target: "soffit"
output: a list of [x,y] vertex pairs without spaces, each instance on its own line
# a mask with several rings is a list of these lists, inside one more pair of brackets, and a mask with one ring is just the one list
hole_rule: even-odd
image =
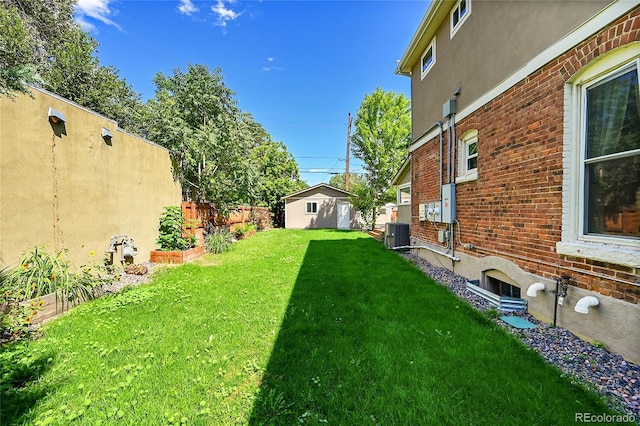
[[433,0],[423,18],[398,64],[397,73],[404,74],[410,73],[414,65],[420,58],[420,57],[444,20],[448,19],[450,8],[453,4],[451,1]]

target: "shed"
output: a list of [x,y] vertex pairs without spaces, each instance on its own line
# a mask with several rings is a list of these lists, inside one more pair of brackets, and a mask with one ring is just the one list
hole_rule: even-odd
[[351,229],[360,227],[354,210],[349,201],[350,192],[322,183],[291,194],[284,197],[285,205],[285,228],[295,229],[312,228],[322,228]]

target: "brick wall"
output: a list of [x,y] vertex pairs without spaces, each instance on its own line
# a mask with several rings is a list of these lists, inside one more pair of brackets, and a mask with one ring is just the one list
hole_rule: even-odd
[[[640,12],[636,10],[557,58],[500,96],[457,123],[456,132],[459,136],[469,129],[478,129],[478,180],[457,184],[457,201],[456,250],[474,256],[498,255],[509,259],[528,272],[548,278],[570,275],[573,285],[635,304],[640,303],[640,282],[640,269],[556,254],[555,247],[561,237],[562,217],[564,85],[569,78],[599,55],[627,43],[640,40]],[[439,196],[438,138],[434,138],[412,153],[412,236],[437,243],[437,231],[431,222],[418,222],[418,204],[437,200]],[[467,251],[457,243],[459,234],[463,243],[470,243],[478,248]],[[444,133],[445,157],[447,137]]]

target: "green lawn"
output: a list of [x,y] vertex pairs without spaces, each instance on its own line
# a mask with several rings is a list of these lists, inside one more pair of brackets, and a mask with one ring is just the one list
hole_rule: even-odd
[[237,243],[228,253],[208,256],[205,262],[162,270],[151,283],[85,304],[45,326],[43,338],[1,350],[0,370],[2,374],[0,424],[187,424],[210,425],[244,424],[429,425],[534,425],[573,424],[575,413],[612,413],[596,395],[582,389],[479,313],[397,255],[363,233],[325,230],[311,231],[272,230]]

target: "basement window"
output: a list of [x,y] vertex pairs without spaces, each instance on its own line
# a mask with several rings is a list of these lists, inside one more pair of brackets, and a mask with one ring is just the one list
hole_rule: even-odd
[[520,288],[498,279],[490,276],[486,276],[487,289],[493,293],[501,296],[513,298],[521,298],[521,292]]
[[317,206],[317,202],[306,202],[306,214],[316,214],[318,210]]
[[467,289],[484,299],[502,311],[515,311],[527,309],[527,301],[521,297],[521,290],[519,286],[505,274],[500,271],[494,269],[483,272],[481,281],[467,283]]

